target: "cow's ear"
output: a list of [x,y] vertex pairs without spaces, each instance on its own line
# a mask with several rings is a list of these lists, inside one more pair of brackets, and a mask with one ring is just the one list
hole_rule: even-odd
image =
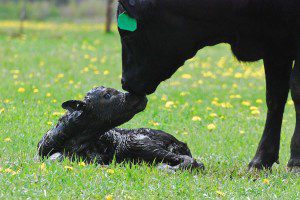
[[86,103],[82,101],[78,100],[70,100],[68,101],[67,101],[62,104],[62,108],[67,110],[71,112],[78,111],[84,111],[84,110],[86,107]]
[[155,0],[119,0],[119,2],[123,8],[127,13],[129,16],[137,20],[140,20],[145,19],[145,18],[149,13],[152,9],[150,8],[155,6]]

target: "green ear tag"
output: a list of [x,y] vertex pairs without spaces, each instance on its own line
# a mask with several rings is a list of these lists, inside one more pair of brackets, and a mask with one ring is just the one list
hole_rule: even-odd
[[118,16],[118,26],[120,29],[133,32],[134,31],[137,29],[137,20],[131,17],[125,12],[124,12]]

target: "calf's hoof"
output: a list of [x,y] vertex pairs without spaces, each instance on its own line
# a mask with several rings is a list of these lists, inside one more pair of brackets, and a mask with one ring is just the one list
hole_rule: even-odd
[[300,158],[291,158],[288,163],[287,167],[288,171],[294,173],[298,173],[296,174],[300,173]]
[[203,163],[199,162],[198,162],[194,159],[188,156],[184,156],[183,158],[183,162],[179,164],[179,168],[182,169],[187,170],[185,169],[196,170],[204,170],[205,168]]
[[56,153],[52,154],[49,158],[50,160],[54,162],[54,161],[58,161],[59,162],[63,161],[63,155],[60,153]]

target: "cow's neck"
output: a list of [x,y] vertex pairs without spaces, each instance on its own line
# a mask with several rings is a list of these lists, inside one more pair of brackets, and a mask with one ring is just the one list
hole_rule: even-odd
[[232,38],[235,37],[237,30],[242,27],[246,28],[252,24],[257,23],[258,15],[261,14],[258,3],[253,0],[238,1],[234,0],[161,0],[161,6],[188,19],[195,21],[195,30],[199,29],[198,30],[200,36],[203,29],[210,30],[210,40],[209,44],[199,44],[205,46],[225,42],[231,43]]

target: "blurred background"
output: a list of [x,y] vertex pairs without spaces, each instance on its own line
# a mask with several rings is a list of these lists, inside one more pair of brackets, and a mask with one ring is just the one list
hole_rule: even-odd
[[0,20],[20,20],[20,22],[27,20],[34,21],[72,22],[76,23],[89,22],[98,22],[105,23],[105,31],[110,33],[111,29],[111,25],[115,19],[115,15],[117,0],[0,0]]

